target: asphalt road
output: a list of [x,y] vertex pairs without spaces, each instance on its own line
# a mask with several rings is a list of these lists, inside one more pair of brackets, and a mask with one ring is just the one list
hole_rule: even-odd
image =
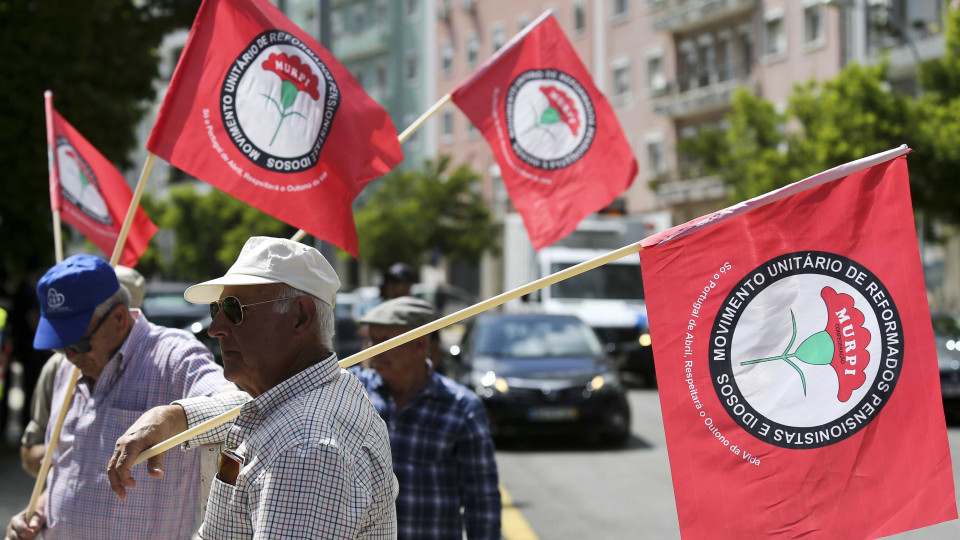
[[[499,446],[497,454],[502,483],[537,538],[544,539],[602,538],[607,539],[679,539],[680,534],[658,394],[655,390],[631,390],[632,437],[626,448],[615,451],[600,449],[588,444],[560,440],[526,445]],[[955,540],[960,537],[960,519],[890,537],[900,540]],[[955,487],[960,488],[960,425],[953,422],[948,428],[954,471]],[[504,529],[505,539],[514,540],[509,529]]]

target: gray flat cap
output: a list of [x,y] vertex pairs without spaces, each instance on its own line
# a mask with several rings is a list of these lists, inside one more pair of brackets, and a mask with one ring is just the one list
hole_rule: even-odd
[[424,300],[410,296],[404,296],[381,303],[375,307],[360,319],[360,323],[390,326],[409,326],[418,327],[433,321],[436,316],[432,305]]

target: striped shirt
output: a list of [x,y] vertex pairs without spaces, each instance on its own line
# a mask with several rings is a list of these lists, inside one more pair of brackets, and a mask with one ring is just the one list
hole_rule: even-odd
[[430,378],[426,387],[399,410],[381,377],[372,369],[351,369],[367,389],[374,405],[389,427],[394,470],[401,488],[396,502],[398,518],[398,538],[414,540],[462,540],[464,530],[469,540],[500,539],[501,503],[494,446],[489,430],[485,407],[477,395],[467,388],[439,374],[428,364]]
[[339,367],[336,356],[332,355],[325,360],[293,376],[254,399],[241,392],[206,398],[181,400],[190,428],[243,403],[242,412],[234,423],[228,423],[188,441],[184,447],[221,442],[244,457],[244,463],[233,485],[214,479],[199,536],[206,539],[249,538],[391,539],[396,537],[396,509],[397,482],[391,467],[389,440],[385,426],[358,381]]
[[[133,309],[134,325],[122,346],[106,365],[95,382],[86,377],[81,377],[66,415],[48,479],[45,539],[188,539],[194,531],[198,516],[199,466],[197,456],[173,452],[167,454],[163,464],[165,477],[161,480],[148,477],[146,467],[135,467],[132,472],[137,486],[122,503],[111,491],[106,474],[106,465],[113,454],[115,442],[142,413],[155,406],[168,404],[175,399],[219,393],[236,388],[222,377],[222,369],[213,362],[211,353],[192,334],[151,324],[139,310]],[[58,417],[73,365],[62,361],[55,378],[50,418]],[[49,422],[45,439],[49,443],[55,422]]]

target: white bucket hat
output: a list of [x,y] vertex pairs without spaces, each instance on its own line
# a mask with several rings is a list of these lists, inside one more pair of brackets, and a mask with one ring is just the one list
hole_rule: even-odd
[[334,270],[327,260],[314,248],[292,240],[268,237],[256,236],[248,239],[235,262],[224,276],[189,287],[184,291],[184,297],[188,302],[200,304],[212,302],[219,299],[224,287],[230,285],[256,285],[276,283],[284,283],[314,296],[331,306],[335,305],[336,293],[340,286],[340,282]]

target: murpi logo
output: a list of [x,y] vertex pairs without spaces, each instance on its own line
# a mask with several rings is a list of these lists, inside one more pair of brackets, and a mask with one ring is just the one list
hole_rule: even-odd
[[596,132],[596,114],[588,93],[575,78],[566,73],[551,69],[525,71],[511,83],[506,95],[506,120],[511,147],[516,155],[527,164],[542,170],[556,170],[572,165],[584,155],[592,143]]
[[63,197],[92,220],[105,225],[112,226],[113,220],[102,194],[97,177],[89,165],[64,136],[57,136],[56,141],[57,162],[59,171],[61,191]]
[[898,311],[885,285],[864,266],[846,257],[822,251],[801,251],[778,256],[745,274],[724,300],[713,322],[709,348],[709,364],[713,385],[721,404],[741,427],[759,439],[779,447],[799,449],[826,446],[849,438],[874,420],[893,392],[901,370],[903,355],[903,331]]
[[50,311],[56,311],[63,307],[65,303],[65,296],[61,293],[59,293],[56,289],[50,288],[47,292],[47,306]]
[[332,75],[316,53],[298,38],[282,30],[269,30],[258,35],[234,61],[223,82],[220,98],[220,112],[224,127],[233,144],[251,161],[267,170],[293,173],[312,168],[318,161],[321,150],[329,134],[340,103],[340,90]]

